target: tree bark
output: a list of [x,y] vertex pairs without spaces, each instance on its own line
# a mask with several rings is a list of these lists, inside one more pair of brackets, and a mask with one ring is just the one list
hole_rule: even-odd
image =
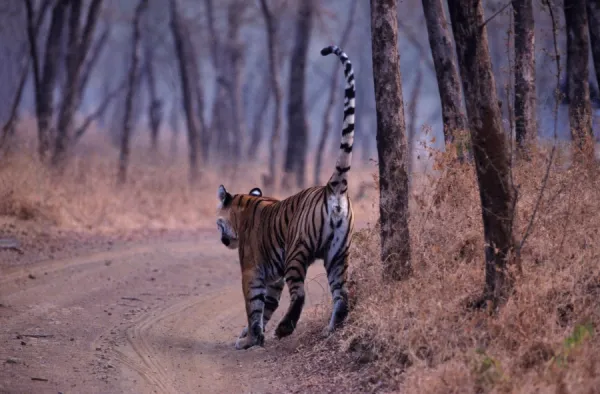
[[86,22],[84,26],[83,32],[80,32],[81,6],[81,2],[75,1],[71,2],[70,10],[69,27],[68,52],[66,57],[67,71],[67,76],[63,90],[64,94],[58,118],[57,127],[57,132],[52,160],[52,163],[55,167],[63,162],[69,142],[73,119],[76,110],[80,104],[80,85],[84,62],[90,47],[99,15],[100,15],[103,0],[92,0],[88,12]]
[[306,158],[308,143],[309,127],[304,99],[306,89],[305,85],[308,47],[309,47],[315,5],[313,0],[305,0],[300,3],[296,21],[295,42],[291,57],[290,67],[289,94],[287,109],[288,126],[286,154],[284,168],[285,174],[282,181],[282,188],[289,190],[292,173],[296,175],[296,186],[301,189],[305,187],[305,176]]
[[279,66],[278,23],[269,8],[266,0],[261,0],[261,8],[264,20],[267,27],[267,43],[268,49],[271,89],[273,93],[275,105],[273,116],[273,129],[269,146],[269,173],[263,176],[263,183],[265,188],[270,188],[274,187],[277,177],[277,161],[282,123],[282,107],[281,103],[283,94],[280,79]]
[[588,24],[591,43],[592,55],[596,76],[597,83],[600,89],[600,0],[587,0],[587,4]]
[[408,225],[408,174],[406,170],[407,146],[398,44],[397,0],[371,0],[371,27],[373,72],[377,121],[377,143],[379,174],[380,198],[381,254],[384,270],[384,279],[402,280],[408,277],[412,271],[410,260],[410,243]]
[[515,110],[515,136],[518,149],[522,151],[528,139],[530,140],[536,137],[537,124],[536,97],[535,43],[534,20],[532,0],[514,0],[512,4],[514,12],[515,36],[515,45],[514,49],[515,65]]
[[198,135],[193,103],[192,84],[189,67],[190,65],[186,51],[179,14],[177,9],[176,0],[171,0],[171,28],[178,60],[180,80],[187,125],[190,169],[189,178],[191,183],[195,184],[198,178],[197,161],[197,145]]
[[[442,0],[422,0],[429,40],[439,91],[441,102],[444,138],[446,143],[452,143],[456,132],[467,130],[467,120],[463,109],[462,100],[463,96],[458,69],[455,60],[455,55],[450,31],[443,7]],[[459,160],[464,157],[465,152],[458,147]]]
[[242,75],[244,60],[244,50],[239,36],[245,9],[244,0],[239,1],[233,1],[229,4],[228,11],[228,32],[227,39],[228,67],[230,71],[227,78],[228,90],[231,106],[231,118],[233,147],[232,145],[233,155],[231,159],[233,162],[233,174],[236,174],[239,161],[242,157],[242,149],[246,133],[246,128],[243,105],[242,79]]
[[41,65],[39,60],[36,39],[37,35],[34,23],[33,7],[30,0],[26,2],[28,24],[28,37],[33,69],[34,77],[36,112],[38,127],[38,151],[41,161],[45,160],[50,149],[50,134],[51,122],[54,110],[54,102],[53,97],[57,79],[59,56],[65,13],[71,0],[58,0],[53,9],[51,20],[46,43],[43,66]]
[[261,143],[263,138],[263,133],[264,119],[272,97],[272,87],[270,81],[271,76],[268,70],[264,75],[259,94],[260,103],[254,117],[253,116],[251,136],[246,153],[246,160],[255,160]]
[[505,301],[512,285],[507,269],[507,260],[513,245],[512,232],[512,224],[514,197],[509,177],[510,173],[507,141],[502,125],[501,115],[489,51],[482,4],[480,0],[448,0],[451,22],[454,35],[465,98],[480,194],[485,242],[485,299],[494,301],[497,305]]
[[138,71],[140,39],[140,22],[141,16],[148,4],[148,0],[140,0],[135,10],[132,32],[132,51],[128,74],[128,86],[125,101],[125,108],[122,128],[118,175],[118,183],[121,185],[126,182],[129,157],[129,149],[130,135],[132,127],[132,110],[136,87],[138,86]]
[[[321,134],[318,145],[316,155],[316,162],[313,177],[315,185],[320,185],[320,174],[322,167],[323,154],[328,137],[330,133],[332,121],[332,115],[336,100],[339,95],[338,87],[339,77],[339,65],[335,65],[331,75],[331,82],[328,99],[324,113]],[[344,48],[347,41],[348,41],[354,22],[354,17],[356,9],[357,0],[353,0],[349,6],[350,9],[347,21],[342,33],[342,36],[340,40],[339,47]]]
[[584,148],[588,137],[592,136],[592,122],[589,83],[589,70],[588,66],[589,56],[589,45],[587,13],[585,0],[571,0],[564,2],[564,10],[567,33],[567,76],[569,108],[569,119],[572,136],[579,151]]
[[151,43],[147,43],[145,50],[145,74],[148,92],[150,97],[148,109],[148,114],[151,136],[151,150],[155,155],[158,150],[158,139],[160,128],[162,121],[162,108],[163,104],[161,99],[158,96],[156,90],[156,80],[154,70],[154,50]]

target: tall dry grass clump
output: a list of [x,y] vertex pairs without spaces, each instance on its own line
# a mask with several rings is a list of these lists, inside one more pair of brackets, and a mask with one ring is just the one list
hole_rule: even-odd
[[[554,392],[593,392],[600,387],[600,340],[595,332],[600,323],[600,176],[596,163],[586,166],[569,164],[567,148],[558,148],[528,239],[521,254],[521,272],[515,269],[516,287],[509,301],[496,316],[472,306],[474,300],[481,296],[484,286],[484,244],[479,195],[474,168],[469,164],[457,164],[448,153],[435,154],[435,174],[417,177],[413,181],[410,225],[414,274],[409,280],[388,285],[382,283],[377,228],[370,228],[357,232],[353,241],[350,278],[352,311],[346,326],[336,338],[314,345],[322,349],[321,362],[336,360],[335,368],[341,371],[337,377],[328,376],[327,381],[348,384],[370,392],[374,388],[411,393]],[[548,148],[532,151],[532,161],[518,163],[513,170],[514,184],[519,191],[515,222],[515,240],[522,239],[536,205],[548,162]],[[307,343],[325,322],[310,323],[299,342]],[[345,360],[347,368],[340,369],[340,360]],[[327,314],[323,313],[317,320],[326,320]],[[337,352],[336,356],[322,354],[332,351]]]

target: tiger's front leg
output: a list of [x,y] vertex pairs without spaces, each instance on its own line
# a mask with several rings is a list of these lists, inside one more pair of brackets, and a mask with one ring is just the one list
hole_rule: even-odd
[[248,322],[247,325],[246,335],[237,339],[235,346],[237,350],[246,349],[256,345],[263,346],[264,342],[264,326],[263,317],[265,302],[266,288],[264,280],[253,271],[243,273],[242,284],[245,300],[246,310]]

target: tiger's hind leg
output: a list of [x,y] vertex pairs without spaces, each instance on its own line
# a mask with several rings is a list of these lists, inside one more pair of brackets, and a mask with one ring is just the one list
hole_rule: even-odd
[[[276,309],[278,308],[280,299],[285,283],[284,279],[282,278],[267,286],[264,306],[263,321],[263,330],[266,329],[266,325],[267,325]],[[248,325],[242,331],[239,338],[246,338],[248,331]]]
[[327,274],[329,286],[332,295],[333,307],[332,313],[329,324],[325,332],[326,335],[330,334],[344,322],[348,314],[348,300],[347,277],[348,262],[351,234],[352,236],[352,222],[348,228],[339,227],[339,234],[335,234],[324,259],[324,264]]
[[292,249],[288,254],[289,258],[286,262],[285,280],[288,286],[290,297],[290,304],[285,315],[278,325],[275,332],[276,337],[280,339],[293,333],[295,329],[303,308],[305,300],[305,296],[304,283],[306,275],[306,271],[311,261],[307,261],[308,251],[301,247]]
[[238,338],[235,344],[236,349],[240,350],[249,348],[256,345],[263,346],[264,342],[264,323],[263,318],[267,289],[263,278],[255,272],[243,273],[242,284],[245,301],[247,317],[248,321],[247,325],[246,336]]

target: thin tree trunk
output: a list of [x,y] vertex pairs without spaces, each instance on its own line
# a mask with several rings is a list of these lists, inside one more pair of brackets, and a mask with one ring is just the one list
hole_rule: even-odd
[[587,13],[585,0],[572,0],[564,2],[564,10],[567,33],[567,66],[569,113],[569,118],[572,137],[578,147],[577,151],[583,150],[587,140],[592,134],[592,125],[589,80],[589,70],[588,66],[589,56],[589,45]]
[[[462,102],[463,96],[458,69],[455,60],[455,56],[450,29],[444,11],[442,0],[422,0],[429,40],[439,91],[441,102],[444,138],[446,143],[452,143],[457,132],[467,131],[467,121]],[[461,146],[457,146],[458,160],[464,159],[465,153]]]
[[309,46],[315,5],[313,0],[300,1],[296,22],[295,43],[291,57],[290,66],[289,95],[287,108],[288,128],[287,147],[284,168],[285,173],[282,183],[282,189],[289,189],[292,174],[296,174],[296,186],[301,189],[305,187],[305,176],[306,158],[308,143],[309,127],[305,104],[305,94],[306,88],[305,83],[306,75],[307,53]]
[[57,127],[57,132],[52,160],[52,164],[56,166],[60,164],[64,161],[67,147],[69,143],[73,119],[76,110],[79,106],[81,98],[79,95],[80,91],[80,81],[83,65],[91,43],[94,33],[96,24],[100,14],[103,0],[92,0],[88,12],[82,35],[80,34],[81,2],[73,1],[70,7],[69,30],[69,38],[68,53],[66,59],[67,67],[67,78],[63,89],[64,95],[58,118]]
[[180,109],[179,102],[176,98],[172,107],[169,120],[171,131],[170,154],[172,159],[176,158],[178,144],[177,143],[179,132],[179,113]]
[[71,0],[58,0],[53,9],[51,20],[46,43],[43,66],[40,64],[37,47],[37,29],[35,29],[33,7],[31,1],[26,1],[28,25],[28,38],[34,77],[36,114],[38,126],[38,152],[41,160],[45,160],[50,149],[50,134],[51,122],[54,110],[54,102],[53,97],[57,79],[59,56],[65,13]]
[[212,0],[205,0],[205,4],[210,41],[210,46],[211,58],[216,76],[216,91],[211,110],[211,115],[210,136],[210,141],[214,140],[216,144],[216,151],[220,153],[219,157],[229,155],[230,146],[227,133],[228,125],[226,120],[229,112],[228,106],[226,102],[227,95],[224,84],[220,83],[223,62],[221,41],[216,28],[214,10],[214,5]]
[[[320,185],[320,174],[322,167],[323,154],[327,140],[329,136],[332,122],[332,115],[336,99],[339,95],[338,89],[339,75],[339,65],[335,65],[331,75],[331,82],[328,99],[324,113],[321,134],[318,145],[316,155],[316,164],[315,164],[313,177],[315,185]],[[350,9],[347,21],[343,31],[339,46],[343,49],[348,40],[354,23],[354,17],[356,9],[357,0],[353,0],[351,4],[349,5]]]
[[198,135],[196,121],[194,114],[192,87],[189,66],[188,55],[184,41],[180,19],[177,8],[176,0],[171,0],[171,28],[175,45],[179,66],[181,87],[188,131],[189,160],[190,164],[190,173],[189,178],[191,183],[195,184],[198,177],[197,160],[197,145]]
[[587,0],[587,4],[588,24],[590,36],[592,53],[593,60],[596,76],[598,86],[600,87],[600,0]]
[[227,46],[229,74],[227,80],[232,111],[231,110],[233,150],[233,156],[229,159],[233,161],[233,176],[236,174],[239,161],[241,159],[243,142],[246,136],[246,129],[243,105],[242,80],[242,75],[244,60],[244,52],[242,44],[239,37],[242,20],[244,15],[245,7],[243,3],[245,0],[231,2],[228,8],[228,33]]
[[272,87],[270,81],[270,72],[264,72],[264,81],[262,81],[259,96],[261,100],[253,120],[252,125],[251,138],[246,153],[246,158],[249,160],[255,160],[258,155],[259,147],[262,141],[263,133],[264,119],[272,97]]
[[110,36],[110,26],[107,26],[99,37],[94,45],[90,50],[90,54],[88,59],[85,63],[83,71],[81,75],[78,92],[78,97],[83,98],[85,90],[99,58],[107,44]]
[[118,175],[118,183],[121,185],[126,182],[129,157],[129,149],[130,135],[132,127],[132,110],[136,87],[138,86],[138,71],[140,39],[140,21],[143,11],[147,8],[148,0],[140,0],[135,10],[133,22],[131,57],[128,75],[128,87],[125,102],[125,108],[122,128]]
[[517,146],[521,152],[525,146],[526,141],[535,138],[536,134],[537,115],[536,114],[536,94],[535,43],[534,20],[532,0],[514,0],[512,4],[514,11],[515,35],[515,99],[515,135]]
[[154,154],[156,154],[158,150],[158,139],[162,118],[162,101],[158,96],[156,90],[156,80],[154,70],[154,51],[150,43],[146,45],[145,54],[145,74],[148,92],[150,97],[148,109],[148,114],[150,126],[151,138],[151,149]]
[[423,73],[422,68],[418,68],[414,84],[410,97],[408,107],[409,120],[408,125],[408,143],[407,166],[407,170],[410,178],[413,172],[413,165],[415,145],[415,138],[417,134],[417,126],[416,121],[418,114],[418,106],[422,85],[422,81]]
[[381,256],[384,267],[384,278],[398,280],[406,279],[411,274],[410,251],[410,241],[408,227],[408,201],[407,146],[398,43],[397,0],[371,0],[371,27],[373,72],[377,121],[377,146],[379,167]]
[[488,46],[487,33],[484,23],[483,7],[480,0],[448,0],[450,15],[455,41],[465,98],[480,194],[485,241],[485,298],[493,301],[497,304],[504,302],[508,296],[511,284],[507,267],[507,260],[513,245],[512,232],[512,224],[514,197],[509,177],[510,173],[506,135],[503,129],[500,109]]
[[29,72],[30,59],[28,56],[23,63],[16,92],[10,109],[9,116],[2,128],[2,134],[0,137],[0,149],[11,138],[14,133],[16,123],[18,119],[18,111],[22,96]]
[[267,43],[268,49],[271,89],[273,93],[275,106],[273,116],[274,116],[272,128],[273,128],[269,146],[269,173],[263,176],[263,183],[265,188],[273,188],[277,179],[277,161],[282,124],[282,96],[283,96],[279,70],[279,49],[278,36],[279,34],[278,23],[269,8],[266,0],[261,0],[261,8],[264,20],[267,27]]

